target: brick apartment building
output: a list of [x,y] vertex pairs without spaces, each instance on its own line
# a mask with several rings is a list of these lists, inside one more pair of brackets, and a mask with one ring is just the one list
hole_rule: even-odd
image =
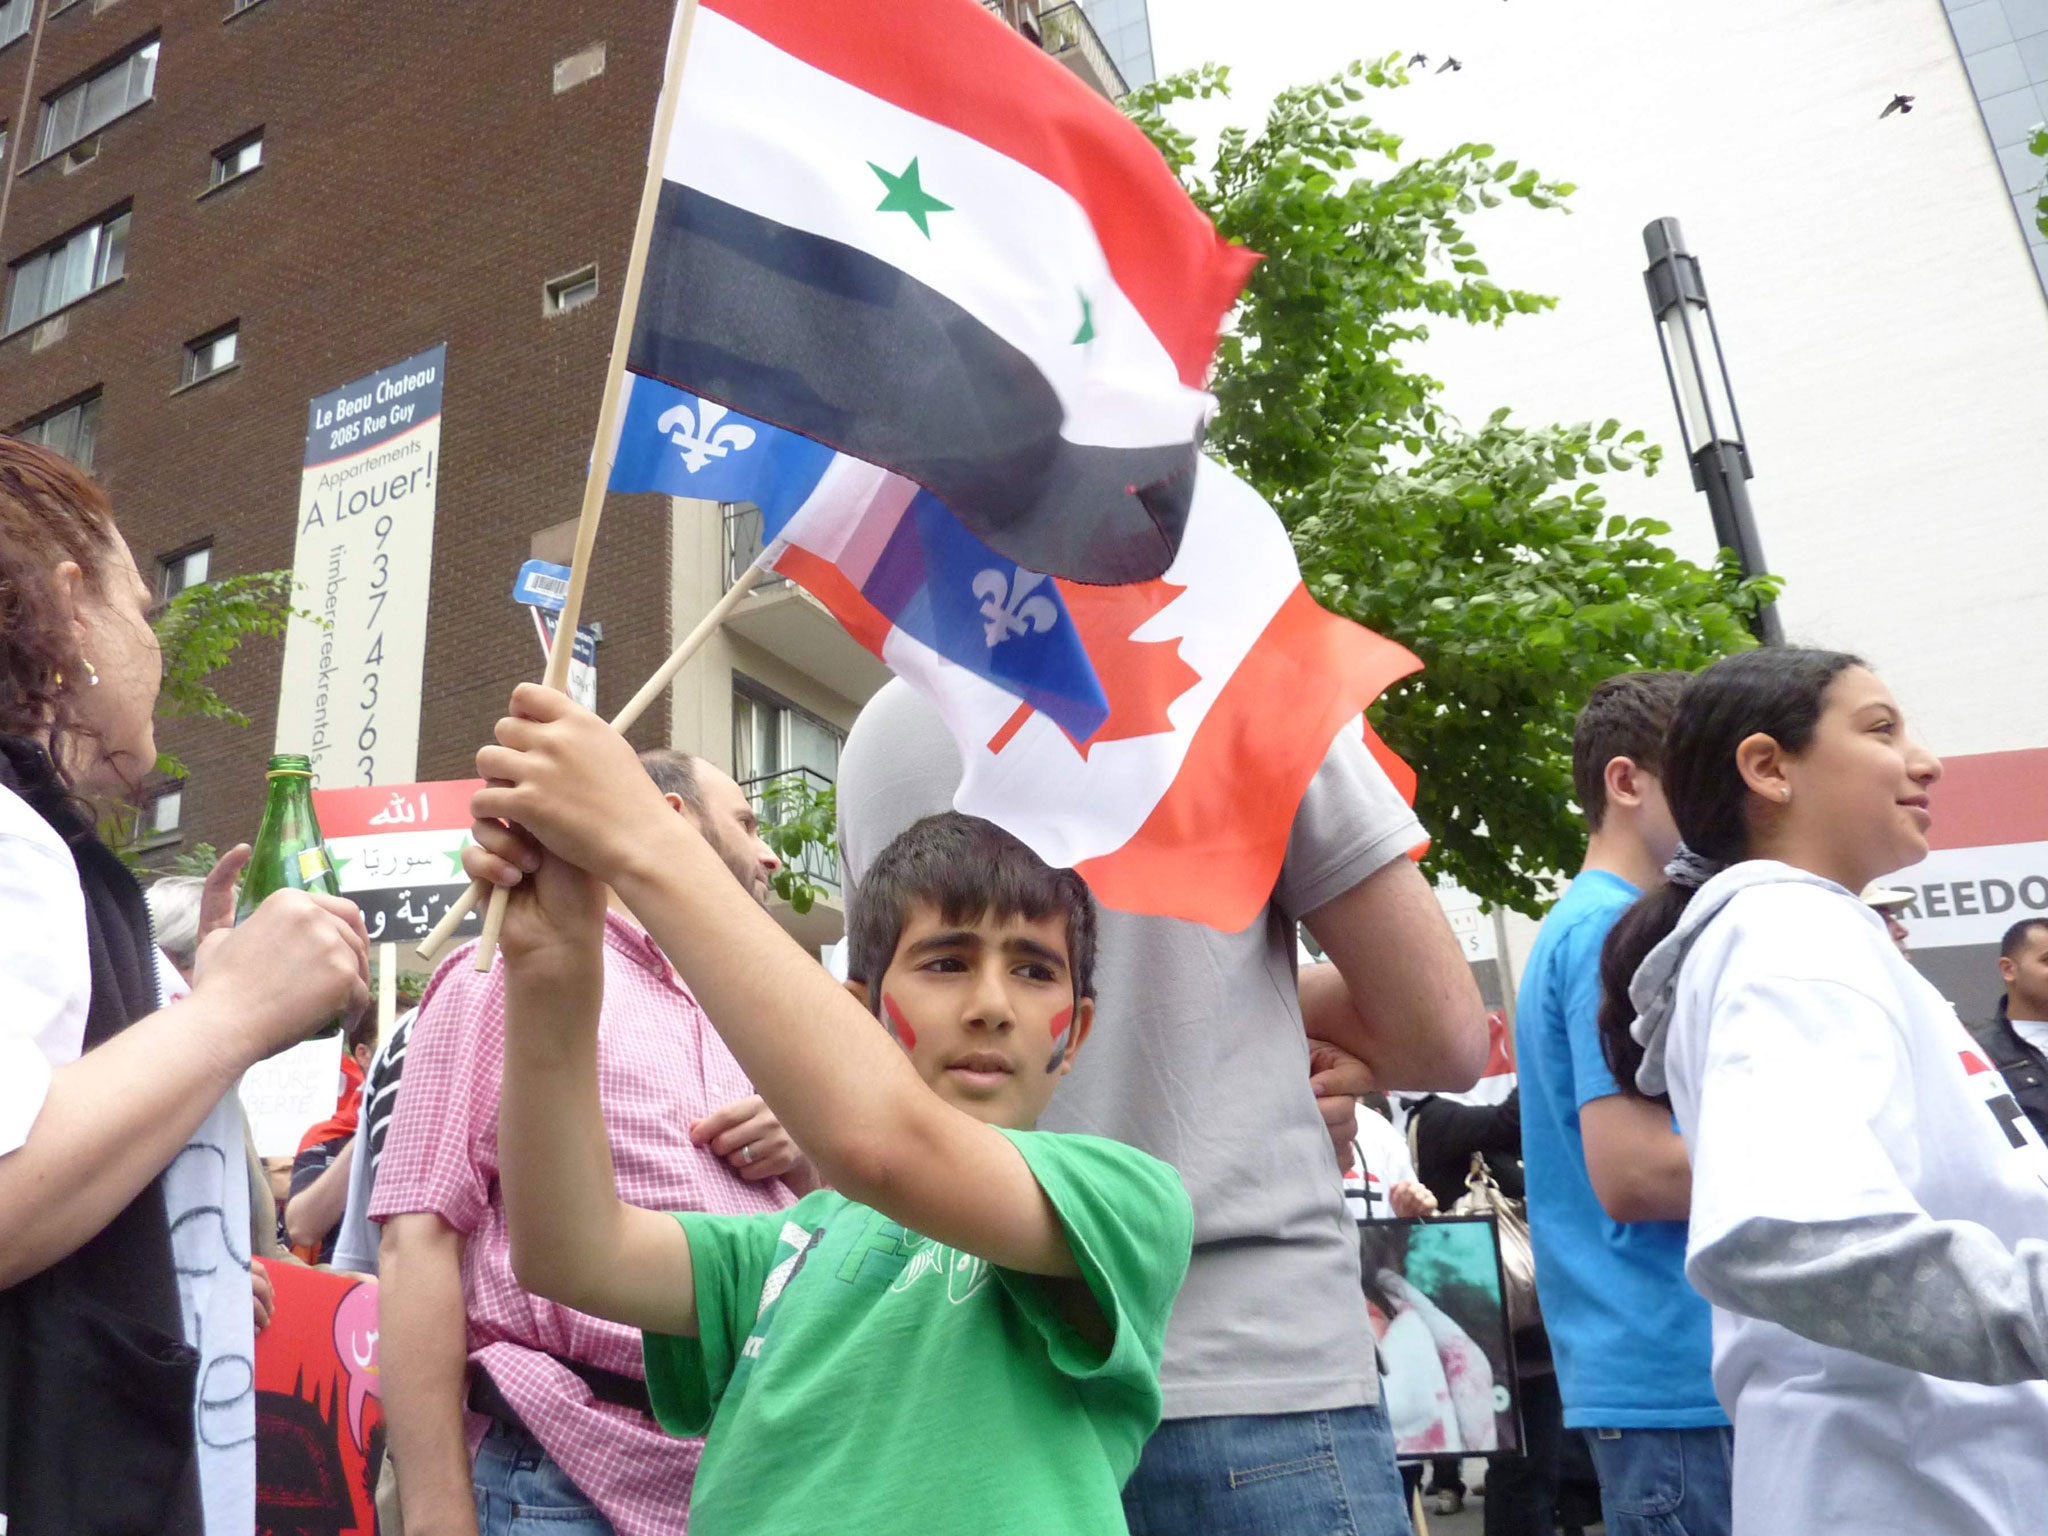
[[[508,595],[519,564],[535,555],[566,561],[601,391],[669,25],[661,0],[501,0],[488,8],[366,5],[346,0],[0,0],[0,387],[0,427],[45,440],[87,463],[106,487],[144,574],[166,595],[188,581],[291,566],[309,400],[443,343],[446,359],[417,773],[420,779],[463,778],[513,684],[540,671],[531,619]],[[755,785],[788,771],[830,780],[851,716],[886,675],[803,592],[779,583],[752,594],[634,738],[701,752]],[[717,597],[759,539],[744,510],[649,496],[613,496],[607,503],[584,615],[601,623],[600,708],[614,712]],[[252,726],[166,721],[159,738],[191,771],[151,816],[157,861],[202,841],[223,846],[253,833],[277,715],[281,643],[253,641],[216,682]],[[1109,95],[1121,90],[1117,67],[1076,4],[984,3]],[[795,926],[813,943],[837,938],[834,906]]]

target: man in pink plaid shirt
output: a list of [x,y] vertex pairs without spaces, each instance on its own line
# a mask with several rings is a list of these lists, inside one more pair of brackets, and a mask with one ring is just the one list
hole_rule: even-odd
[[[668,1437],[649,1415],[639,1334],[529,1295],[514,1280],[498,1173],[498,1112],[504,1049],[504,970],[477,975],[468,945],[441,964],[421,1004],[369,1214],[380,1222],[382,1395],[408,1536],[509,1536],[515,1520],[537,1515],[562,1536],[666,1536],[682,1530],[702,1442]],[[812,1184],[810,1171],[649,935],[615,908],[606,918],[600,1092],[618,1190],[625,1200],[654,1209],[747,1214],[783,1209]],[[760,840],[752,807],[734,781],[706,762],[674,752],[648,752],[641,759],[676,811],[692,818],[743,885],[764,902],[777,859]]]

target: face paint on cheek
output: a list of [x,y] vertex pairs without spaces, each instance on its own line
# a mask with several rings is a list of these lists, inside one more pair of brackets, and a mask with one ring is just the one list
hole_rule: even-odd
[[1048,1075],[1057,1072],[1063,1063],[1070,1045],[1065,1036],[1073,1016],[1073,1008],[1069,1006],[1052,1016],[1050,1023],[1051,1034],[1060,1042],[1053,1052],[1045,1070]]
[[914,1050],[916,1043],[915,1031],[906,1019],[892,997],[885,993],[882,1000],[885,1014],[899,1041],[906,1050]]

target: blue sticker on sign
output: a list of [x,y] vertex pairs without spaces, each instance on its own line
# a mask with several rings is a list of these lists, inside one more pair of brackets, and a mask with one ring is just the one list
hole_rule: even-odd
[[569,567],[538,560],[530,560],[522,566],[512,592],[516,602],[552,612],[560,612],[565,605],[572,573]]

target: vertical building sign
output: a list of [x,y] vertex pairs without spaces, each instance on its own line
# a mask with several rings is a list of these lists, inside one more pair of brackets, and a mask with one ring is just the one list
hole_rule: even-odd
[[426,621],[431,570],[445,351],[445,343],[310,401],[294,562],[295,604],[320,622],[294,617],[287,631],[275,750],[310,755],[315,784],[325,789],[409,781],[416,779]]

